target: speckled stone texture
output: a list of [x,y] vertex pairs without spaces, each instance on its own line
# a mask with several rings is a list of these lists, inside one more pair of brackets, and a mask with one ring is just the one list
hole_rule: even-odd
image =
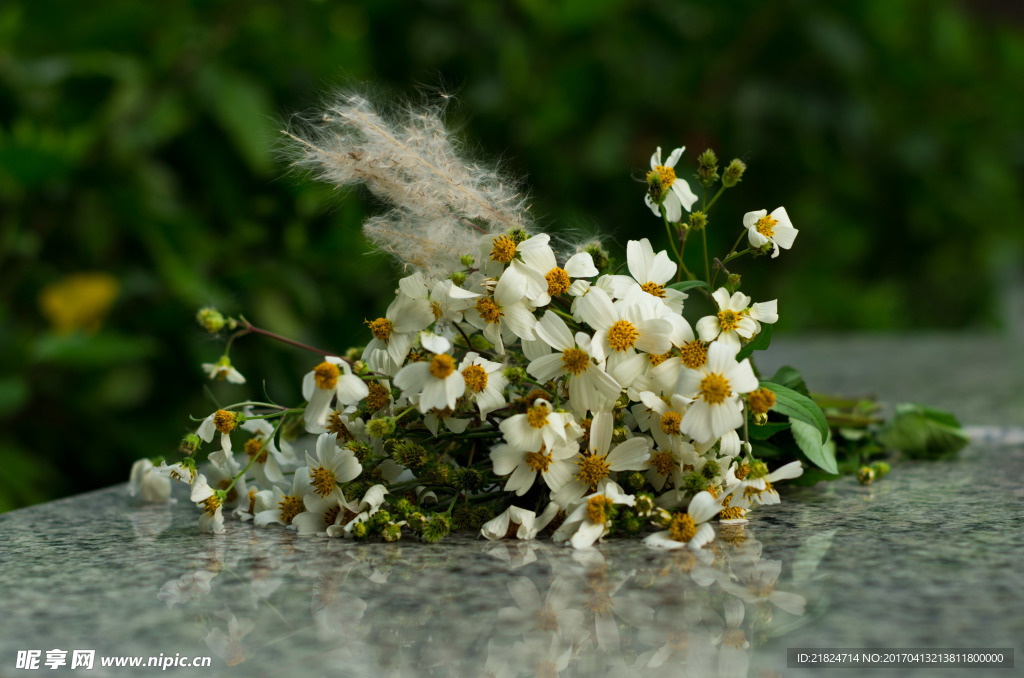
[[[760,509],[747,526],[718,526],[713,549],[654,552],[636,541],[615,540],[581,553],[549,543],[492,543],[459,536],[433,546],[413,542],[374,545],[300,536],[229,520],[225,536],[199,535],[196,511],[183,494],[171,505],[141,505],[128,498],[123,486],[0,515],[0,592],[0,676],[36,674],[15,669],[18,650],[67,650],[96,650],[95,669],[38,669],[47,675],[412,676],[970,676],[1013,675],[1020,670],[950,669],[786,669],[787,647],[905,648],[1020,647],[1024,632],[1024,530],[1024,450],[1017,429],[973,428],[977,440],[954,461],[898,463],[887,478],[864,488],[851,479],[784,491],[782,504]],[[906,396],[889,385],[917,378],[907,396],[940,406],[965,405],[959,413],[965,424],[1023,423],[1013,404],[1024,373],[1002,369],[991,345],[975,355],[993,379],[991,391],[950,394],[957,386],[936,365],[897,359],[884,386],[872,387],[884,372],[843,368],[850,347],[833,341],[840,355],[829,358],[828,342],[821,342],[801,361],[813,389],[873,392],[896,401]],[[211,669],[103,668],[101,656],[211,656]],[[772,363],[788,362],[789,343],[781,342]],[[898,345],[871,349],[898,359]],[[946,352],[935,349],[933,360],[945,363]],[[975,354],[960,345],[952,355]]]

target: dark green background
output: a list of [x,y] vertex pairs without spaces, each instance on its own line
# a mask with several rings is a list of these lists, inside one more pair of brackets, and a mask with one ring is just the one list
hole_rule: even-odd
[[[287,173],[277,132],[292,112],[314,108],[330,88],[359,85],[383,100],[434,98],[440,88],[458,95],[447,114],[471,153],[526,179],[538,223],[546,229],[609,235],[613,250],[645,234],[664,247],[660,225],[642,204],[642,176],[653,148],[687,145],[679,173],[689,175],[698,152],[711,145],[725,161],[738,155],[750,165],[746,180],[712,213],[711,248],[726,248],[739,231],[743,212],[785,205],[801,234],[792,253],[736,266],[756,299],[780,298],[782,331],[1007,327],[999,293],[1021,262],[1024,45],[1018,16],[936,0],[830,3],[793,0],[702,3],[662,0],[281,2],[7,0],[0,13],[0,510],[122,481],[135,457],[173,454],[190,416],[208,413],[199,362],[216,360],[222,348],[192,323],[196,307],[210,303],[271,329],[336,351],[366,341],[365,319],[381,314],[397,274],[389,260],[368,254],[358,226],[374,206],[360,190],[340,194]],[[120,293],[99,333],[57,336],[39,310],[38,293],[65,274],[103,270],[119,280]],[[275,400],[290,401],[315,357],[249,337],[232,352],[250,386],[213,385],[218,397],[231,401],[258,394],[263,379]]]

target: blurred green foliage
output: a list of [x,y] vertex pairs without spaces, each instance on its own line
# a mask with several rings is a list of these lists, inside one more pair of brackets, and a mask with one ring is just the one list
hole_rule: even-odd
[[[358,226],[373,207],[357,191],[339,197],[328,187],[292,177],[275,154],[288,113],[314,107],[333,86],[367,86],[381,96],[435,99],[442,88],[457,91],[448,113],[472,152],[527,180],[540,225],[572,234],[604,232],[621,247],[630,237],[664,238],[659,223],[642,204],[642,179],[652,149],[687,145],[683,167],[707,146],[750,165],[744,181],[712,212],[710,247],[721,252],[735,239],[743,212],[785,204],[802,236],[772,267],[760,261],[735,267],[758,298],[781,297],[782,330],[999,326],[999,277],[1020,263],[1024,100],[1016,94],[1024,77],[1024,40],[1020,28],[939,0],[822,3],[805,0],[748,0],[732,3],[607,0],[289,2],[184,0],[177,2],[10,0],[0,5],[0,475],[0,510],[122,481],[135,458],[173,453],[192,416],[208,413],[199,363],[215,361],[222,349],[192,323],[196,308],[207,303],[303,341],[338,351],[366,340],[362,320],[380,314],[399,274],[389,261],[367,253]],[[243,388],[214,383],[212,394],[225,401],[260,394],[264,380],[273,399],[296,400],[300,379],[317,358],[249,337],[232,352],[233,361],[250,380]],[[117,297],[77,330],[63,334],[44,312],[44,293],[78,272],[105,272],[116,285]]]

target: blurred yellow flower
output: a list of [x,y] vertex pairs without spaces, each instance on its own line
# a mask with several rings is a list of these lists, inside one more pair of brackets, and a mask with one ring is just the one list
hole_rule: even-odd
[[39,296],[40,310],[59,334],[67,334],[79,330],[91,333],[97,331],[101,325],[119,291],[119,284],[116,278],[104,272],[83,272],[68,275],[59,280],[44,287]]

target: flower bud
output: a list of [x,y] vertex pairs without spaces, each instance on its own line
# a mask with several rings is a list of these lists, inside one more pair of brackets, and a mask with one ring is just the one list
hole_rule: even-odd
[[[755,416],[762,415],[766,417],[766,413],[774,406],[776,401],[775,394],[770,390],[766,388],[759,388],[749,394],[749,406],[750,410]],[[758,421],[757,424],[763,424],[763,422]]]
[[741,283],[741,276],[738,274],[730,274],[727,280],[727,283],[730,288],[734,290],[740,287]]
[[199,310],[196,317],[198,323],[209,333],[215,334],[221,331],[226,326],[226,321],[224,317],[217,309],[210,307],[206,307]]
[[474,257],[470,254],[465,254],[460,257],[460,263],[467,268],[471,268],[474,264]]
[[762,461],[756,461],[751,464],[749,475],[748,478],[754,479],[761,478],[768,475],[768,469],[766,464]]
[[525,380],[527,376],[525,369],[518,367],[509,367],[504,370],[503,374],[510,384],[518,384]]
[[450,278],[456,287],[461,287],[465,284],[467,277],[464,272],[456,272],[451,274]]
[[877,478],[880,479],[887,475],[890,472],[891,468],[889,464],[883,461],[879,461],[871,464],[870,468],[873,470]]
[[701,184],[707,187],[713,185],[718,179],[718,157],[712,149],[706,149],[698,158],[698,178]]
[[198,449],[201,443],[199,436],[194,433],[191,433],[186,435],[182,438],[179,450],[186,455],[191,455]]
[[746,169],[745,163],[738,159],[733,159],[729,164],[725,170],[722,179],[723,185],[727,187],[733,187],[740,181]]
[[610,257],[608,253],[599,242],[591,242],[584,246],[583,251],[591,255],[594,265],[599,271],[603,271],[609,268],[611,264]]
[[397,542],[401,537],[401,527],[394,523],[392,523],[385,526],[382,531],[382,535],[385,542]]
[[367,536],[369,531],[367,525],[363,522],[360,521],[355,523],[352,528],[351,533],[354,538],[359,539],[363,539]]
[[703,229],[707,226],[707,216],[703,211],[698,210],[691,213],[689,217],[689,228],[695,231],[699,231]]
[[863,485],[867,485],[873,482],[875,478],[875,472],[869,467],[863,466],[858,470],[857,477],[858,481]]

